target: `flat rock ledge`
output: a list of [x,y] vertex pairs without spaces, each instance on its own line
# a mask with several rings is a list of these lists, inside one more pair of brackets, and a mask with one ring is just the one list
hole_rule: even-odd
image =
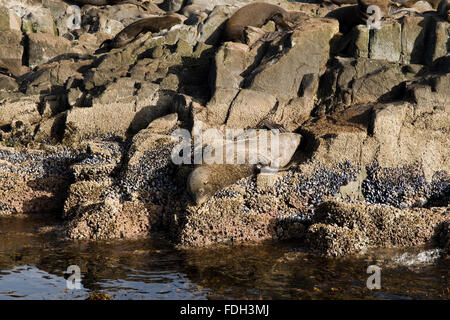
[[[348,34],[341,34],[338,20],[325,17],[332,8],[298,2],[270,1],[290,10],[302,11],[310,17],[288,33],[265,43],[257,39],[265,32],[274,30],[273,24],[245,31],[251,45],[221,41],[220,35],[224,22],[236,10],[251,1],[211,1],[191,23],[157,34],[145,34],[124,48],[95,55],[98,45],[147,13],[133,5],[95,7],[83,5],[81,27],[73,30],[67,27],[68,5],[52,0],[29,2],[10,0],[0,4],[0,68],[9,70],[0,74],[0,215],[51,213],[62,222],[55,230],[61,238],[89,240],[110,239],[135,239],[162,235],[180,247],[194,247],[221,244],[252,243],[268,240],[292,240],[319,254],[339,256],[361,252],[372,247],[433,246],[448,254],[450,244],[450,23],[435,13],[422,14],[408,13],[403,18],[383,20],[381,29],[369,31],[364,25],[355,26]],[[174,165],[171,155],[178,142],[171,137],[175,130],[184,129],[207,144],[210,137],[198,128],[219,130],[256,128],[263,120],[273,121],[302,136],[293,167],[273,174],[259,174],[241,179],[221,190],[200,206],[195,205],[186,189],[187,178],[194,165]],[[164,1],[161,6],[183,11],[182,2]]]

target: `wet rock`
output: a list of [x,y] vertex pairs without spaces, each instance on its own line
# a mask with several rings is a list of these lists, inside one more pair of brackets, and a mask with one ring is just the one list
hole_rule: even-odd
[[1,8],[0,6],[0,30],[3,31],[9,31],[10,29],[10,23],[9,10],[6,8],[2,6]]
[[121,78],[118,82],[110,84],[104,92],[98,97],[93,99],[92,107],[86,108],[80,107],[69,110],[67,118],[67,124],[71,129],[66,131],[66,139],[78,139],[89,136],[119,136],[124,137],[128,130],[137,131],[145,127],[154,119],[167,112],[171,107],[170,100],[171,94],[166,95],[164,92],[158,92],[158,85],[149,83],[141,85],[129,78]]
[[[431,12],[423,15],[405,14],[386,19],[381,30],[368,30],[365,25],[356,26],[347,34],[338,34],[338,21],[321,18],[330,10],[315,4],[270,0],[289,10],[305,11],[310,18],[285,33],[277,33],[273,22],[259,28],[247,28],[247,44],[220,43],[221,27],[229,15],[250,1],[187,1],[182,11],[192,18],[190,23],[156,34],[147,33],[123,48],[93,55],[101,42],[148,13],[133,5],[103,6],[82,6],[80,25],[66,25],[72,16],[67,4],[58,0],[33,1],[30,6],[16,5],[0,12],[0,65],[5,74],[0,77],[0,146],[15,146],[0,152],[0,210],[4,213],[56,210],[66,218],[65,237],[82,239],[139,238],[163,232],[177,245],[200,246],[222,242],[250,242],[268,239],[296,239],[324,254],[341,255],[362,250],[369,246],[397,246],[421,244],[429,239],[442,214],[438,206],[449,206],[449,97],[448,24]],[[272,175],[247,175],[219,190],[200,206],[194,206],[186,190],[186,182],[192,166],[176,165],[171,158],[175,143],[171,135],[174,129],[187,128],[195,138],[203,137],[202,146],[215,141],[216,137],[199,130],[211,128],[255,128],[262,120],[280,124],[289,131],[302,133],[300,147],[284,148],[289,157],[297,150],[293,167]],[[446,242],[445,226],[435,232],[439,243]],[[18,24],[28,28],[26,36],[16,29]],[[325,217],[322,205],[335,213]],[[170,7],[179,7],[182,2],[166,2]],[[330,199],[342,201],[331,207]],[[34,69],[23,68],[22,61]]]
[[425,56],[427,44],[427,35],[429,32],[428,28],[431,20],[429,17],[411,17],[407,16],[403,18],[402,23],[401,39],[402,43],[402,51],[401,62],[407,64],[425,64]]
[[318,223],[308,227],[306,238],[306,242],[309,248],[314,251],[329,256],[341,256],[346,255],[364,250],[366,248],[369,241],[364,233],[358,229],[350,229],[346,227],[340,227],[338,226]]
[[149,221],[149,217],[151,213],[147,211],[145,207],[135,207],[120,203],[119,199],[112,197],[108,197],[103,202],[83,207],[77,218],[68,222],[67,236],[72,239],[91,239],[95,240],[106,239],[119,239],[124,238],[129,239],[133,239],[145,237],[148,233],[150,228]]

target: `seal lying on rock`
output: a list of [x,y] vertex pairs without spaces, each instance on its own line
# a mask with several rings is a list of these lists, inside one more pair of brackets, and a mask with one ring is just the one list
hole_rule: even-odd
[[119,48],[123,47],[137,38],[140,34],[148,32],[156,33],[169,28],[173,26],[182,23],[186,17],[176,14],[171,14],[164,16],[158,16],[141,19],[131,24],[126,27],[121,31],[112,39],[105,40],[100,46],[100,49],[109,50],[115,48]]
[[284,30],[288,29],[292,26],[289,24],[294,24],[306,18],[308,16],[301,12],[288,11],[276,5],[262,2],[256,2],[247,5],[239,9],[230,17],[226,23],[224,31],[224,41],[244,42],[244,31],[246,27],[261,27],[271,20],[280,28]]
[[71,0],[71,2],[73,2],[81,6],[84,5],[103,6],[108,5],[129,4],[133,4],[144,9],[144,10],[148,11],[150,6],[152,12],[163,14],[165,13],[165,11],[161,9],[153,3],[150,1],[145,2],[148,3],[149,7],[144,6],[140,1],[136,0]]
[[[301,134],[283,132],[275,135],[270,135],[270,140],[275,136],[279,139],[276,152],[271,147],[271,143],[269,142],[266,150],[261,149],[259,143],[251,145],[250,141],[256,142],[257,137],[247,138],[238,138],[235,140],[227,142],[221,141],[214,145],[214,148],[220,147],[228,149],[231,146],[234,151],[234,162],[237,163],[236,158],[238,151],[244,151],[247,155],[245,163],[241,164],[227,164],[223,161],[224,164],[202,164],[197,166],[188,177],[187,186],[189,192],[197,205],[201,205],[205,202],[217,192],[243,178],[251,176],[259,172],[271,172],[288,169],[292,164],[292,159],[301,141]],[[250,157],[250,153],[257,157],[257,161],[252,163],[249,161]]]

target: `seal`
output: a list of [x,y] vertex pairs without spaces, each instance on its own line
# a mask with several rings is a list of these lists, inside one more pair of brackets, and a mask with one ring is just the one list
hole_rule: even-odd
[[[239,138],[235,141],[221,141],[215,144],[214,148],[225,146],[228,151],[228,146],[232,146],[231,150],[245,152],[246,156],[246,161],[242,164],[237,164],[237,154],[235,154],[234,164],[229,164],[223,161],[223,164],[202,164],[197,166],[190,174],[187,181],[187,189],[198,207],[219,191],[243,178],[251,176],[260,172],[265,172],[272,173],[282,170],[286,170],[293,164],[292,160],[297,149],[301,141],[301,135],[294,133],[283,132],[277,134],[278,140],[278,150],[272,149],[272,145],[269,141],[265,150],[258,149],[260,139],[255,136],[251,138]],[[257,157],[257,162],[252,162],[249,161],[251,154]],[[248,142],[253,141],[253,144]]]
[[166,12],[150,1],[145,2],[148,3],[149,7],[144,6],[140,1],[136,0],[69,0],[81,6],[84,5],[102,6],[109,5],[130,4],[132,4],[142,8],[147,11],[151,11],[156,13],[163,14]]
[[228,20],[225,26],[223,38],[226,41],[241,42],[245,41],[244,31],[246,27],[261,27],[269,21],[274,21],[278,28],[285,30],[291,28],[291,24],[296,24],[307,17],[306,13],[285,10],[279,6],[273,4],[262,2],[253,2],[237,10]]
[[119,48],[123,47],[136,39],[140,34],[148,32],[156,33],[169,28],[175,25],[180,24],[186,19],[180,15],[176,14],[171,14],[169,15],[161,16],[157,16],[141,19],[129,25],[122,30],[112,39],[105,40],[100,46],[100,49],[106,50],[110,50],[114,48]]

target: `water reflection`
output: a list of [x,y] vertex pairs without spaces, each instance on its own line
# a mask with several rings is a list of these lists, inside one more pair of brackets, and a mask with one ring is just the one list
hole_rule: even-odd
[[[247,299],[376,299],[448,299],[448,281],[449,259],[439,258],[417,265],[399,265],[397,257],[406,250],[376,250],[361,256],[339,259],[324,258],[303,252],[293,243],[258,245],[189,250],[177,250],[162,240],[93,242],[58,241],[54,236],[37,232],[44,225],[44,221],[35,219],[0,218],[0,299],[86,299],[92,291],[106,292],[116,299],[226,299],[230,298]],[[366,268],[373,263],[382,267],[382,289],[371,291],[366,288]],[[67,268],[71,265],[80,266],[82,277],[80,290],[70,290],[66,288]],[[424,249],[417,248],[408,251],[412,257]]]

